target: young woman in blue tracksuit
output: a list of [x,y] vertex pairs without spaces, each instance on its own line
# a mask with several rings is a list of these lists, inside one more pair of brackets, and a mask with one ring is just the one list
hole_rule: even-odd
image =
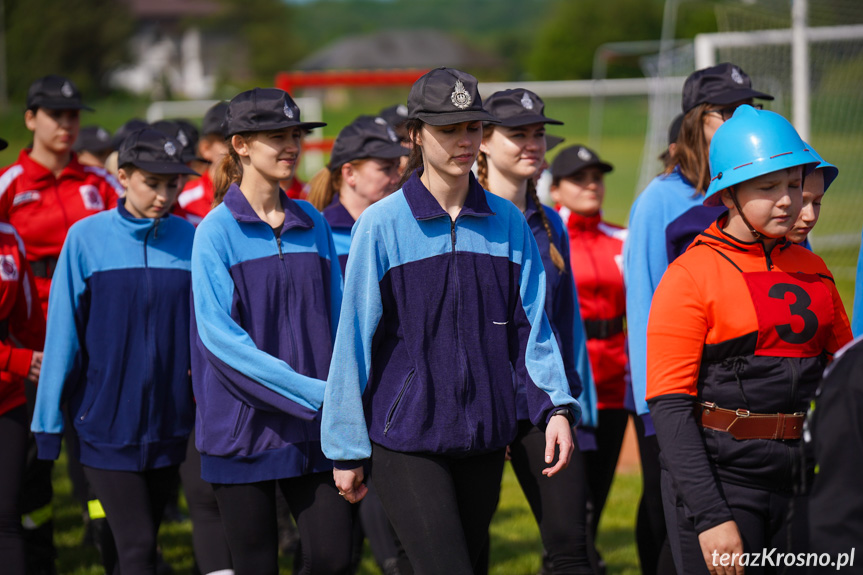
[[716,66],[696,71],[686,79],[682,96],[683,118],[673,154],[664,172],[652,181],[636,199],[630,211],[627,238],[623,250],[629,359],[636,412],[640,417],[635,419],[642,462],[644,489],[636,530],[641,565],[645,574],[673,572],[669,548],[664,543],[666,530],[661,506],[658,456],[659,450],[646,400],[646,337],[649,311],[654,293],[668,265],[688,247],[692,240],[712,223],[724,210],[720,207],[709,207],[701,204],[710,179],[708,156],[709,145],[713,134],[739,105],[752,102],[752,98],[773,99],[769,95],[753,90],[748,76],[738,67],[727,62]]
[[61,407],[65,402],[77,432],[79,456],[87,478],[102,506],[116,542],[119,568],[124,575],[156,574],[156,538],[163,509],[172,490],[195,414],[189,379],[190,264],[194,227],[168,213],[181,185],[182,174],[195,174],[179,159],[180,144],[151,129],[130,134],[119,151],[119,178],[127,193],[116,209],[85,218],[70,228],[55,271],[51,291],[46,346],[32,425],[41,459],[58,458],[64,423]]
[[229,104],[225,126],[231,149],[217,173],[216,196],[224,199],[198,226],[192,255],[193,347],[192,379],[197,403],[196,440],[201,456],[202,478],[214,485],[236,575],[277,574],[276,487],[282,491],[297,522],[303,548],[302,573],[345,573],[350,566],[352,509],[338,494],[329,472],[333,465],[321,453],[319,413],[333,346],[342,293],[341,275],[329,227],[310,203],[290,200],[279,187],[279,181],[290,178],[296,167],[304,131],[325,124],[300,121],[300,111],[289,95],[279,89],[254,89],[237,95]]
[[[578,397],[583,409],[582,424],[595,406],[595,394],[591,388],[582,393],[585,382],[589,388],[592,380],[584,333],[570,261],[569,240],[562,221],[556,211],[540,204],[532,179],[543,164],[546,150],[545,124],[563,124],[544,116],[544,103],[535,93],[521,89],[512,89],[494,93],[485,100],[485,107],[501,124],[484,125],[482,142],[477,162],[479,183],[492,193],[510,201],[524,214],[539,248],[546,277],[546,294],[545,311],[560,348],[568,378],[571,396]],[[545,445],[543,432],[530,421],[524,390],[520,389],[517,402],[518,434],[509,447],[512,466],[539,526],[544,546],[556,575],[571,573],[593,574],[588,558],[586,539],[587,486],[582,456],[577,445],[573,451],[573,463],[552,481],[545,481],[542,474]],[[595,417],[590,425],[595,426]]]
[[[308,201],[320,211],[331,227],[335,247],[343,275],[347,263],[351,239],[351,232],[356,221],[366,208],[394,192],[399,180],[401,159],[410,153],[402,144],[393,128],[383,117],[361,116],[340,131],[334,143],[329,166],[324,168],[311,180]],[[368,482],[369,493],[359,505],[359,520],[355,525],[355,546],[353,560],[357,565],[361,557],[363,539],[367,538],[374,557],[384,575],[407,575],[413,571],[389,521],[371,482]]]
[[568,465],[572,448],[571,427],[581,410],[571,395],[559,349],[545,315],[545,276],[533,233],[514,204],[483,191],[471,172],[482,137],[482,122],[495,120],[483,108],[474,77],[458,70],[439,68],[424,75],[412,87],[408,101],[411,121],[408,128],[415,145],[402,190],[368,208],[354,227],[341,319],[324,401],[322,439],[325,452],[335,462],[335,483],[348,501],[355,502],[366,496],[364,465],[371,461],[376,489],[416,573],[470,574],[487,540],[487,530],[498,498],[505,448],[517,434],[516,396],[512,370],[525,387],[528,412],[534,424],[546,427],[544,475],[554,476]]

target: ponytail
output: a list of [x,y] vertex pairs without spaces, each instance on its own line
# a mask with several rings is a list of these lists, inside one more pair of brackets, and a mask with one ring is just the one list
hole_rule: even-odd
[[338,191],[337,185],[340,189],[340,173],[331,172],[328,167],[325,167],[317,172],[309,182],[309,192],[306,199],[319,211],[323,211],[332,202],[333,198]]
[[214,197],[212,207],[214,208],[222,202],[227,191],[232,184],[239,184],[242,178],[243,172],[242,165],[238,155],[229,141],[229,154],[225,155],[216,169],[216,173],[214,179]]
[[480,151],[477,156],[476,162],[477,164],[477,180],[483,189],[488,190],[488,173],[489,171],[487,158],[484,152]]
[[540,215],[544,227],[548,236],[549,242],[549,254],[552,262],[561,274],[565,271],[565,262],[560,252],[554,242],[553,236],[549,220],[543,205],[539,200],[535,185],[532,179],[527,181],[527,193],[534,203]]
[[414,172],[423,165],[423,161],[421,148],[417,145],[416,138],[423,124],[422,120],[416,119],[411,119],[404,125],[409,138],[413,144],[406,167],[397,187],[401,188]]

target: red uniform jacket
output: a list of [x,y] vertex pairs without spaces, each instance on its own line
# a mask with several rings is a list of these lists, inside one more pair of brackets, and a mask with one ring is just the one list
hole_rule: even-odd
[[[625,315],[625,291],[622,270],[622,252],[626,229],[602,221],[600,215],[588,217],[573,213],[566,208],[560,208],[560,213],[567,225],[570,241],[571,264],[576,284],[581,315],[587,327],[594,321],[622,319]],[[587,347],[596,388],[598,409],[622,409],[624,405],[627,365],[626,346],[626,333],[622,330],[608,337],[592,338],[588,328]]]
[[[116,206],[117,197],[123,193],[121,186],[105,169],[80,165],[74,153],[69,163],[57,178],[45,167],[31,159],[28,150],[23,150],[16,162],[0,171],[0,221],[11,223],[20,235],[26,247],[28,261],[32,262],[46,258],[56,259],[59,255],[69,227],[76,222],[90,215]],[[48,296],[51,282],[48,278],[36,277],[36,286],[43,310],[47,312]]]
[[176,215],[183,218],[197,226],[209,212],[211,210],[214,197],[214,184],[208,172],[204,172],[200,178],[196,178],[188,181],[183,190],[178,196],[173,212]]
[[11,225],[0,223],[0,321],[3,333],[0,342],[0,415],[26,403],[23,380],[29,372],[33,349],[41,350],[45,335],[45,320],[36,291],[33,275],[27,262],[23,242]]

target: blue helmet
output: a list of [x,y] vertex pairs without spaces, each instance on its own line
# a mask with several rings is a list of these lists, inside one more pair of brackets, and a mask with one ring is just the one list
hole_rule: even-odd
[[839,172],[838,168],[832,164],[826,161],[820,156],[816,150],[807,144],[810,152],[819,162],[815,169],[823,169],[824,185],[825,192],[836,178]]
[[819,161],[789,122],[779,114],[764,110],[759,110],[747,105],[740,105],[730,119],[717,129],[711,141],[709,155],[711,179],[703,204],[707,206],[721,206],[720,191],[762,175],[792,167],[803,165],[806,173],[812,170]]

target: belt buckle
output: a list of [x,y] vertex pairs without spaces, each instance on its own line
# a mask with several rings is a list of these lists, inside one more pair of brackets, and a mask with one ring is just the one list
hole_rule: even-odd
[[735,412],[738,418],[746,418],[750,416],[751,414],[749,410],[743,409],[737,409]]
[[716,403],[712,402],[702,402],[701,405],[702,409],[704,413],[710,413],[711,410],[713,410],[717,409]]

